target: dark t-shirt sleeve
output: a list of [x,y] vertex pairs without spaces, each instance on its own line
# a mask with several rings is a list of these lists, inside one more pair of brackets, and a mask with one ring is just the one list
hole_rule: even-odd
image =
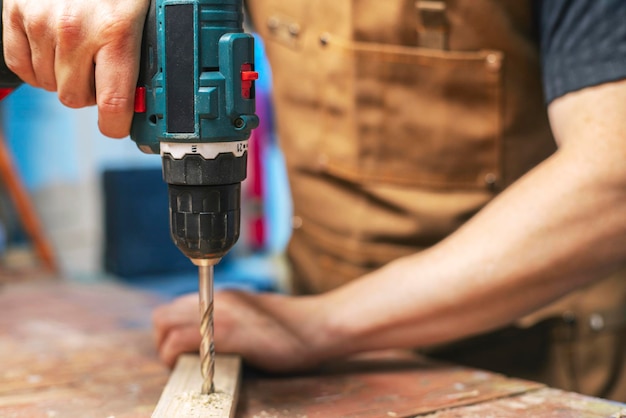
[[544,86],[547,103],[567,93],[603,83],[626,79],[626,0],[540,0],[536,7],[538,11]]

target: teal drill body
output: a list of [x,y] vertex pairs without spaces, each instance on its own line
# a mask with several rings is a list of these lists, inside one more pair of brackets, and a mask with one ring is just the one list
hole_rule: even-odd
[[254,69],[254,38],[243,32],[243,11],[242,0],[156,0],[151,3],[144,30],[141,64],[136,100],[136,111],[131,129],[131,137],[145,153],[161,153],[163,164],[163,176],[169,187],[170,218],[171,234],[175,243],[183,253],[193,260],[219,259],[232,247],[238,238],[240,227],[240,184],[246,178],[247,143],[251,130],[258,126],[258,118],[255,114],[254,81],[258,76]]
[[254,90],[250,79],[254,63],[254,41],[252,36],[243,32],[242,0],[156,0],[149,11],[144,31],[141,71],[138,87],[145,89],[145,94],[138,90],[138,95],[145,95],[145,110],[135,114],[130,136],[144,152],[160,154],[160,142],[206,143],[211,142],[234,142],[248,140],[252,129],[258,125],[258,119],[255,114]]

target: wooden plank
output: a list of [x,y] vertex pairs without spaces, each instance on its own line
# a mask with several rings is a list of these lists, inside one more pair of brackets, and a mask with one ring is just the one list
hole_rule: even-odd
[[235,355],[216,355],[214,382],[215,392],[209,395],[202,395],[200,391],[202,380],[200,369],[200,361],[198,355],[182,355],[178,360],[153,414],[151,418],[172,418],[176,417],[197,418],[232,418],[235,414],[240,379],[241,363],[240,357]]

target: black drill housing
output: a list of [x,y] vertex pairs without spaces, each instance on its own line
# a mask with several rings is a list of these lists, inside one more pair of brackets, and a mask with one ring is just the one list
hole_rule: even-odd
[[208,160],[199,155],[187,155],[181,159],[175,159],[166,153],[162,158],[164,179],[168,184],[169,197],[171,237],[178,248],[190,259],[213,259],[222,258],[233,246],[239,237],[241,202],[241,182],[246,178],[247,152],[240,157],[236,157],[232,154],[219,154],[216,159]]

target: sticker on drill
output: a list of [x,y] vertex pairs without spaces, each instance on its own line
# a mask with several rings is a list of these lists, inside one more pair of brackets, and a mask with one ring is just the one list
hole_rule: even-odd
[[243,156],[248,151],[248,140],[243,141],[229,142],[221,142],[217,143],[213,142],[201,143],[180,143],[162,142],[160,145],[161,155],[169,154],[175,159],[182,159],[186,155],[199,155],[208,160],[210,159],[214,159],[220,154],[230,153],[237,157]]

